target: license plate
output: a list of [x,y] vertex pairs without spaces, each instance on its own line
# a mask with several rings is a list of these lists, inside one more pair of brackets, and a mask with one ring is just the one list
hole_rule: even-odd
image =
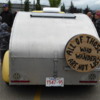
[[46,80],[46,87],[64,87],[64,78],[57,78],[51,77],[47,77]]

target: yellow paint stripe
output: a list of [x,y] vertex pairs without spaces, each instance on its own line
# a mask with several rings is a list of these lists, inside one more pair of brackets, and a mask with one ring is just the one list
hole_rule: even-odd
[[33,100],[40,100],[41,98],[41,88],[37,90]]

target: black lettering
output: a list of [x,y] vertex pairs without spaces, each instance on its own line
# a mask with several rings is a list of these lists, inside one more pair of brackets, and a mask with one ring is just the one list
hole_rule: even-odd
[[75,39],[75,40],[78,45],[80,44],[80,42],[78,38]]
[[96,47],[94,46],[98,45],[98,42],[96,42],[98,41],[94,42],[93,46]]
[[80,59],[82,57],[81,54],[75,54],[77,59]]
[[97,54],[98,53],[100,52],[100,45],[99,43],[95,49],[97,50]]
[[70,48],[68,48],[69,50],[74,51],[74,49]]
[[71,43],[69,48],[68,46],[66,53],[71,56],[76,47],[77,46],[75,46],[72,44]]
[[81,48],[80,46],[80,51],[83,52],[85,51],[85,48]]
[[91,37],[87,36],[87,43],[89,43]]
[[92,52],[92,49],[88,49],[87,52],[90,53]]
[[90,64],[90,66],[92,69],[96,67],[92,64]]
[[95,39],[92,38],[89,43],[94,46]]
[[91,44],[95,49],[97,52],[98,54],[100,51],[100,43],[97,42],[99,41],[95,41],[97,40],[92,38],[88,36],[87,37],[87,43]]
[[78,43],[78,45],[81,44],[83,41],[83,36],[79,36],[81,37],[75,39],[77,45]]
[[80,66],[76,69],[78,70],[85,71],[83,70],[88,70],[88,64],[84,65],[78,65]]
[[74,49],[77,47],[72,44],[69,45]]
[[82,54],[75,54],[77,60],[78,59],[82,59],[86,61],[93,61],[97,62],[98,59],[100,62],[100,58],[95,56],[87,55],[84,53]]
[[90,64],[91,68],[95,68],[99,63],[100,62],[92,62],[94,63]]
[[72,59],[69,59],[68,61],[70,65],[74,68],[75,68],[78,63]]
[[69,50],[67,50],[66,53],[71,56],[73,52]]
[[83,36],[80,36],[80,41],[82,44],[83,40]]
[[92,49],[84,47],[85,48],[80,47],[80,51],[82,52],[91,53],[92,51]]

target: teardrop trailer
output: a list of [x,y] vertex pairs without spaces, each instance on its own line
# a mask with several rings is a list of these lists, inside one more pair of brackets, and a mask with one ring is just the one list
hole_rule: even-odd
[[99,84],[100,74],[100,40],[98,36],[97,32],[93,24],[89,18],[86,15],[82,14],[72,14],[58,13],[52,12],[54,13],[44,12],[46,11],[42,12],[18,12],[17,16],[16,16],[12,30],[10,41],[9,51],[6,52],[3,61],[2,72],[2,76],[3,80],[11,85],[45,85],[48,87],[55,86],[53,87],[59,86],[63,87],[65,85],[94,85]]

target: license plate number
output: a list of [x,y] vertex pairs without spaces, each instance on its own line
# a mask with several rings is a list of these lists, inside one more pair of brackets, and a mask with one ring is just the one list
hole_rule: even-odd
[[51,77],[47,77],[46,80],[46,87],[64,87],[64,78],[57,78]]

